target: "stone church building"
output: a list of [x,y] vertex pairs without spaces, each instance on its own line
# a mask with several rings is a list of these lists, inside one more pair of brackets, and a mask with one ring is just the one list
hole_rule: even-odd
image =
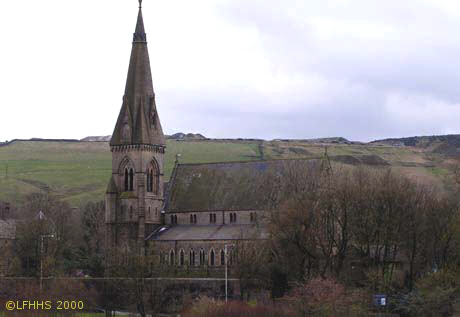
[[184,164],[176,163],[169,182],[164,181],[164,162],[166,143],[157,109],[152,81],[147,42],[141,7],[140,7],[132,45],[132,49],[123,101],[110,143],[112,155],[112,175],[109,182],[106,195],[106,212],[105,217],[108,239],[111,249],[151,256],[164,265],[172,267],[219,269],[225,264],[225,245],[229,248],[230,258],[239,241],[255,240],[268,238],[263,225],[264,214],[260,207],[261,195],[253,180],[278,163],[274,161],[263,161],[197,164]]

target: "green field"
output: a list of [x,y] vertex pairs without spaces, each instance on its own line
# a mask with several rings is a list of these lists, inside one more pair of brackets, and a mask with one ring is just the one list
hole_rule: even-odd
[[[80,207],[90,201],[103,200],[106,186],[111,172],[111,154],[107,142],[58,142],[18,141],[8,146],[0,147],[0,200],[9,201],[14,204],[22,202],[27,194],[41,191],[50,192],[76,207]],[[165,164],[165,175],[167,181],[173,168],[176,154],[181,154],[180,163],[197,163],[270,159],[315,158],[324,157],[325,145],[308,143],[297,141],[266,141],[259,147],[260,142],[238,141],[182,141],[168,140]],[[451,166],[455,161],[447,159],[443,156],[415,147],[375,146],[367,144],[359,145],[329,144],[328,153],[331,158],[377,158],[397,171],[423,182],[443,188],[449,188],[452,184]]]
[[[50,191],[77,207],[89,201],[103,200],[105,189],[111,173],[111,153],[107,142],[46,142],[20,141],[4,147],[0,147],[0,200],[4,200],[19,204],[27,194],[41,191]],[[176,154],[181,154],[180,161],[184,163],[252,160],[261,157],[256,143],[193,142],[168,141],[165,164],[165,175],[168,180],[173,168]]]

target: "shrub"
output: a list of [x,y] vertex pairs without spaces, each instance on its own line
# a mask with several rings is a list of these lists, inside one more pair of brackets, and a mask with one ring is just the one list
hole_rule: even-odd
[[340,283],[333,279],[315,278],[305,284],[294,288],[290,294],[284,298],[286,304],[294,309],[297,314],[303,316],[336,316],[340,315],[347,316],[360,316],[365,314],[368,308],[367,305],[369,294],[362,290],[348,290]]
[[445,269],[438,272],[429,274],[417,281],[415,290],[407,294],[401,296],[398,304],[395,310],[403,316],[418,316],[423,317],[446,316],[450,316],[453,310],[452,303],[459,294],[460,288],[460,278],[458,271],[450,269]]
[[291,310],[286,307],[278,307],[274,305],[250,305],[244,302],[234,301],[225,303],[220,301],[215,301],[208,298],[202,298],[197,301],[183,313],[183,316],[188,317],[289,317],[296,317]]

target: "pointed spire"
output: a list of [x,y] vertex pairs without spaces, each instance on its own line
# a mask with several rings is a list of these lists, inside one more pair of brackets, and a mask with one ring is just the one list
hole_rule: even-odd
[[140,100],[139,101],[138,112],[136,121],[135,125],[135,129],[134,133],[133,140],[136,144],[149,144],[150,142],[149,131],[150,130],[146,118],[145,113],[145,109],[144,104],[142,99]]
[[117,193],[118,191],[113,175],[112,175],[109,182],[106,192],[107,193]]
[[152,82],[149,57],[142,14],[142,0],[139,0],[139,13],[135,30],[130,61],[122,106],[112,137],[110,144],[113,146],[129,144],[144,144],[165,146],[165,140],[158,115],[155,100],[155,95]]
[[135,32],[133,38],[133,42],[146,42],[146,35],[143,21],[142,8],[142,0],[139,0],[139,10],[137,22]]

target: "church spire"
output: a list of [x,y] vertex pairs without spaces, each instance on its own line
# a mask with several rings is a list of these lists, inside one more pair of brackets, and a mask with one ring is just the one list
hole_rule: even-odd
[[133,39],[133,42],[146,42],[146,35],[143,21],[142,10],[142,0],[139,0],[139,11],[138,16],[137,23]]
[[122,108],[120,112],[110,144],[114,146],[118,145],[139,144],[154,145],[165,146],[165,140],[159,118],[157,112],[153,87],[148,50],[142,12],[142,0],[139,0],[139,11],[135,31],[133,38],[132,49]]

